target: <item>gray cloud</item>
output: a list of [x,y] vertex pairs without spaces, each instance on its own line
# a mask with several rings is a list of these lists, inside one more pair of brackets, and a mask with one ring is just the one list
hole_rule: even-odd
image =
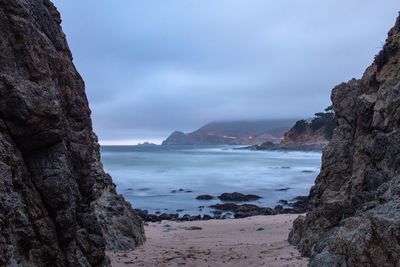
[[378,51],[395,19],[399,7],[398,0],[377,1],[373,0],[330,0],[326,1],[308,0],[299,1],[287,0],[274,1],[256,0],[206,0],[198,1],[158,0],[148,1],[126,0],[113,1],[99,0],[54,0],[63,16],[63,27],[74,55],[74,61],[85,80],[93,116],[95,129],[102,141],[149,139],[160,139],[173,130],[192,130],[204,123],[217,120],[308,117],[329,104],[330,90],[335,84],[359,76]]

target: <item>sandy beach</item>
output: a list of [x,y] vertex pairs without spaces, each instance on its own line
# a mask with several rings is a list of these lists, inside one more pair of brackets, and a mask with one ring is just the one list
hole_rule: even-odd
[[241,266],[307,266],[308,259],[301,257],[296,249],[287,242],[287,237],[293,221],[298,215],[276,215],[274,216],[258,216],[241,219],[218,220],[183,222],[164,221],[160,223],[150,223],[145,226],[147,241],[144,245],[132,251],[120,252],[116,253],[112,252],[107,253],[114,267],[131,266],[145,267],[156,266]]

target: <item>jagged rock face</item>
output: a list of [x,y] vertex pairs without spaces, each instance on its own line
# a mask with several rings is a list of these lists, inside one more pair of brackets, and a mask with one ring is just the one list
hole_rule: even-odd
[[321,174],[317,177],[315,186],[311,189],[310,196],[313,208],[306,216],[296,220],[288,240],[297,246],[303,254],[311,257],[310,266],[399,266],[400,262],[400,87],[400,18],[390,32],[384,48],[375,59],[373,65],[368,68],[361,80],[353,80],[335,87],[332,93],[332,100],[338,123],[333,139],[324,151]]
[[129,249],[144,242],[143,224],[123,197],[117,195],[111,177],[104,172],[100,162],[99,149],[96,137],[92,131],[90,112],[84,89],[84,83],[72,63],[72,57],[60,25],[61,20],[58,12],[49,0],[0,0],[0,266],[100,266],[107,265],[104,251],[106,247],[110,249]]

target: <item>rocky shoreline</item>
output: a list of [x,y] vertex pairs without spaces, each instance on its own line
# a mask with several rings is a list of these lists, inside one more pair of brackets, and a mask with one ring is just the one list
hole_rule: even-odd
[[252,150],[257,150],[262,151],[266,150],[273,151],[295,151],[316,152],[322,152],[324,148],[328,143],[328,142],[315,143],[309,144],[276,144],[271,142],[267,142],[259,145],[255,145],[242,148],[237,148],[239,149]]
[[[146,209],[135,209],[136,213],[141,217],[144,222],[159,222],[164,220],[177,221],[193,221],[217,219],[219,220],[244,218],[253,216],[287,214],[301,214],[307,212],[309,207],[309,200],[307,196],[299,196],[289,200],[279,200],[278,205],[272,208],[270,207],[261,207],[257,205],[245,203],[243,204],[238,204],[238,202],[248,202],[248,196],[252,197],[251,199],[261,198],[255,195],[245,195],[235,192],[233,193],[225,193],[217,197],[219,199],[227,197],[231,201],[223,201],[220,203],[208,206],[207,207],[212,209],[212,215],[206,214],[200,215],[195,215],[185,214],[180,216],[178,212],[182,212],[182,209],[177,209],[177,213],[163,213],[159,212],[155,214],[150,214]],[[214,199],[214,196],[205,195],[201,195],[198,197],[203,197],[207,196],[207,200]],[[205,206],[199,206],[199,210],[202,210]]]
[[332,106],[328,106],[323,112],[316,113],[314,118],[310,121],[302,120],[297,121],[290,130],[286,132],[280,142],[276,143],[269,141],[244,148],[244,149],[257,150],[299,151],[311,151],[320,152],[327,146],[333,135],[333,132],[336,126],[336,119]]

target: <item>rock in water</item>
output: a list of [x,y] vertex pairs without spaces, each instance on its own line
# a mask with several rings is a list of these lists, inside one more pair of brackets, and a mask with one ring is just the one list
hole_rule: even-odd
[[391,31],[382,50],[360,80],[353,80],[339,85],[332,91],[332,99],[338,123],[333,139],[324,151],[322,169],[310,194],[311,210],[307,215],[296,220],[289,238],[290,242],[298,247],[303,254],[311,257],[310,266],[399,266],[400,254],[400,134],[400,17]]
[[107,265],[104,249],[129,249],[144,242],[143,223],[126,201],[116,193],[111,177],[103,171],[96,137],[92,130],[89,108],[84,89],[84,83],[72,62],[72,56],[60,26],[61,21],[59,13],[49,0],[0,0],[0,266],[102,266]]
[[198,200],[210,200],[214,199],[214,197],[210,195],[206,195],[208,194],[204,195],[200,195],[195,198]]
[[241,193],[235,192],[231,193],[224,193],[217,197],[221,200],[224,201],[232,201],[241,202],[252,201],[260,199],[261,197],[256,195],[250,194],[246,195]]

